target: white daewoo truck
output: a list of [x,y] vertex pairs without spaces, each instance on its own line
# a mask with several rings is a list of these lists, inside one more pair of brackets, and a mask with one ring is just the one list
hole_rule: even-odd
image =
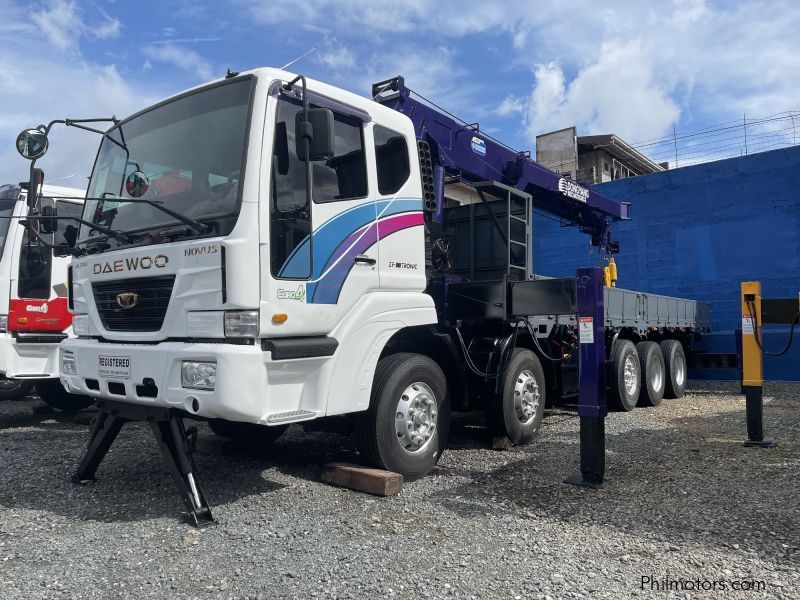
[[[14,399],[25,396],[35,384],[40,397],[55,408],[72,410],[90,405],[91,399],[66,393],[59,380],[59,342],[72,334],[71,317],[67,307],[67,276],[69,257],[58,255],[29,235],[22,223],[29,210],[26,191],[17,185],[0,185],[0,304],[0,399]],[[41,202],[46,211],[53,208],[63,215],[78,217],[82,214],[84,190],[44,184]],[[75,243],[76,224],[63,219],[48,233],[40,234],[57,245]]]
[[[541,279],[531,272],[532,211],[545,211],[581,228],[606,258],[617,249],[608,231],[611,220],[628,218],[628,206],[567,180],[428,103],[414,98],[400,77],[374,85],[371,99],[279,70],[257,69],[184,92],[115,124],[104,134],[92,173],[72,265],[70,299],[76,338],[61,343],[61,380],[67,390],[96,397],[101,409],[75,481],[90,480],[123,423],[135,419],[151,423],[189,511],[196,520],[211,517],[196,481],[181,417],[208,419],[213,429],[229,435],[264,432],[263,440],[275,439],[290,423],[355,412],[356,435],[363,460],[413,478],[430,472],[445,448],[451,411],[483,407],[491,430],[519,444],[530,442],[540,426],[545,402],[575,397],[578,392],[578,332],[575,279]],[[580,339],[608,340],[610,398],[624,410],[682,394],[686,374],[685,347],[708,323],[702,305],[608,287],[605,319],[580,322]]]

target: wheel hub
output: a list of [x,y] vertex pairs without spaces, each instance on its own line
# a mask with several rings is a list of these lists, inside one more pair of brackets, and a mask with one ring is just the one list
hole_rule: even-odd
[[437,414],[438,408],[436,398],[432,390],[427,384],[420,382],[415,382],[405,389],[398,400],[396,411],[395,427],[398,442],[408,453],[416,453],[424,450],[434,437],[437,425]]
[[624,364],[624,383],[626,391],[629,396],[633,396],[635,392],[638,381],[638,370],[633,356],[630,355],[626,357]]
[[651,374],[651,380],[653,388],[656,392],[660,392],[663,387],[664,383],[664,375],[661,361],[655,358],[651,362],[650,372]]
[[685,363],[683,358],[680,354],[676,354],[674,358],[674,365],[675,379],[678,386],[682,386],[686,378],[686,374]]
[[538,384],[535,377],[531,371],[527,370],[523,370],[517,378],[514,388],[514,404],[517,417],[521,423],[525,425],[530,423],[535,418],[539,408],[540,398],[540,392]]

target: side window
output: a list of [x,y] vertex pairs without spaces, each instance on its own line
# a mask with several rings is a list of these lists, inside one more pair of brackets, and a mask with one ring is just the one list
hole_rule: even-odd
[[302,109],[300,103],[288,98],[279,98],[278,103],[272,162],[272,184],[270,208],[270,248],[271,273],[275,278],[307,279],[311,272],[311,259],[309,243],[303,244],[311,232],[311,224],[309,208],[306,204],[306,182],[305,163],[297,157],[294,126],[296,113]]
[[[50,284],[52,264],[52,249],[38,243],[35,236],[30,236],[27,230],[23,233],[22,246],[20,250],[18,288],[18,294],[19,298],[38,299],[48,299],[50,295]],[[41,207],[53,206],[53,200],[45,198],[41,200]],[[42,234],[43,239],[52,244],[53,235]]]
[[314,202],[323,203],[349,199],[362,198],[367,196],[367,179],[362,122],[357,118],[334,112],[334,157],[327,161],[314,163]]
[[[309,239],[311,231],[310,207],[306,206],[306,180],[305,163],[298,158],[296,150],[295,127],[295,115],[302,110],[302,104],[294,98],[280,97],[278,104],[272,162],[272,184],[270,210],[271,272],[274,277],[285,279],[308,279],[311,273],[311,256]],[[362,122],[357,118],[334,111],[334,156],[330,160],[313,162],[313,202],[324,203],[367,197],[367,177]]]
[[375,145],[378,185],[378,192],[383,195],[396,193],[402,187],[409,177],[410,169],[407,142],[403,135],[379,125],[373,127]]
[[64,201],[56,201],[58,219],[57,222],[57,229],[54,242],[57,245],[65,245],[74,246],[78,234],[79,222],[64,217],[73,217],[80,218],[82,211],[82,205],[76,203]]

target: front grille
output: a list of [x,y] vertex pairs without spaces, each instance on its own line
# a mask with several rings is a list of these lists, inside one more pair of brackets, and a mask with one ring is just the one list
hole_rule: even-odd
[[[153,332],[161,329],[169,303],[175,279],[174,275],[134,279],[125,279],[93,284],[94,299],[102,323],[106,330],[117,331]],[[138,303],[130,308],[121,308],[117,296],[125,293],[138,293]]]

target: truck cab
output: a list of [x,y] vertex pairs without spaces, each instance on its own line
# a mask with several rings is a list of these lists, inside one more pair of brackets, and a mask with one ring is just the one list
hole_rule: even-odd
[[[63,341],[61,381],[68,391],[121,402],[179,409],[197,417],[278,427],[319,417],[367,410],[376,365],[387,340],[401,328],[436,323],[436,310],[426,288],[422,192],[413,126],[407,117],[370,100],[315,81],[288,85],[296,76],[276,69],[259,69],[185,92],[120,122],[105,133],[90,180],[84,220],[121,233],[118,239],[82,225],[72,268],[71,302],[76,338]],[[302,119],[308,111],[317,119],[317,143],[326,127],[329,147],[323,156],[305,160]]]
[[[67,271],[70,260],[69,256],[59,256],[52,249],[37,242],[20,222],[29,212],[26,190],[14,185],[0,187],[0,230],[2,237],[0,264],[0,371],[6,384],[3,389],[7,398],[18,397],[28,392],[35,382],[41,398],[57,408],[72,409],[87,405],[90,401],[86,398],[76,398],[66,393],[59,382],[58,344],[72,333],[71,323],[72,317],[67,308]],[[69,221],[70,216],[79,217],[82,211],[85,191],[61,186],[43,185],[41,205],[62,215],[52,234],[41,234],[53,244],[68,245],[74,242],[77,231],[76,223]]]

